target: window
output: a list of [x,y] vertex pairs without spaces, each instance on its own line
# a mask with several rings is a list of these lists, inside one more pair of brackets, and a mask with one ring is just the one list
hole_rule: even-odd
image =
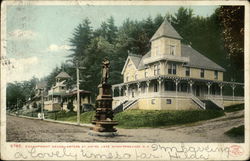
[[214,79],[218,79],[218,71],[214,71]]
[[157,47],[156,45],[155,50],[156,55],[159,55],[160,54],[160,50],[158,46]]
[[176,64],[172,64],[173,66],[173,73],[175,76],[176,72],[176,67],[177,69]]
[[145,73],[144,74],[146,79],[148,76],[148,69],[145,69]]
[[166,102],[167,104],[171,104],[171,99],[167,99]]
[[152,99],[151,102],[151,104],[155,104],[155,99]]
[[176,64],[172,63],[171,63],[169,64],[168,65],[168,74],[172,74],[176,75],[177,71],[177,69],[176,71],[177,67]]
[[135,79],[136,80],[137,80],[137,76],[138,77],[136,73],[134,77]]
[[200,76],[202,78],[204,78],[204,73],[205,73],[204,69],[201,69]]
[[158,84],[156,82],[154,85],[154,92],[158,92]]
[[126,76],[126,81],[130,80],[129,79],[129,76]]
[[158,64],[156,65],[154,65],[154,75],[159,75],[160,73],[160,65]]
[[190,67],[186,67],[186,76],[190,76]]
[[170,55],[175,55],[175,46],[174,45],[170,45]]

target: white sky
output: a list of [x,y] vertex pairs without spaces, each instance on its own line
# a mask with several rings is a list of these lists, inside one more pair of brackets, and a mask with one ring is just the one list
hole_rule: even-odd
[[[70,53],[69,38],[71,38],[75,27],[84,19],[88,17],[90,19],[93,29],[98,28],[102,22],[111,16],[114,17],[116,26],[120,26],[126,18],[141,20],[150,16],[153,18],[158,14],[164,15],[168,13],[175,14],[180,6],[81,6],[77,5],[69,6],[35,6],[31,5],[27,6],[21,6],[7,6],[7,20],[6,24],[7,38],[7,56],[11,61],[15,67],[8,70],[8,75],[7,80],[8,82],[28,80],[34,76],[40,78],[47,75],[57,66],[66,60],[66,56]],[[184,6],[193,9],[195,15],[205,16],[210,16],[218,6]]]

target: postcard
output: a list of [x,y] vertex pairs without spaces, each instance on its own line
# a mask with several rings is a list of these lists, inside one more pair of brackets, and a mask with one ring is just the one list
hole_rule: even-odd
[[249,2],[245,1],[73,1],[58,1],[30,0],[16,1],[2,1],[1,10],[1,135],[1,160],[245,160],[249,159],[249,45]]

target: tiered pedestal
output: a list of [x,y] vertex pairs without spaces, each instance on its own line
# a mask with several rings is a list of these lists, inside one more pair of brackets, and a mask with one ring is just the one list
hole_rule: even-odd
[[112,101],[111,89],[111,85],[107,84],[101,84],[98,86],[99,90],[99,95],[97,96],[96,103],[96,111],[95,120],[92,121],[92,124],[96,125],[90,130],[89,135],[96,136],[101,136],[112,137],[117,135],[117,130],[113,127],[116,125],[118,125],[118,122],[113,120]]

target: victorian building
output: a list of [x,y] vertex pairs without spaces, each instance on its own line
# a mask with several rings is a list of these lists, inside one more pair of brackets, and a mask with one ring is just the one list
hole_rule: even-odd
[[[67,87],[66,83],[71,77],[65,72],[61,72],[55,77],[56,81],[55,85],[52,86],[50,90],[49,88],[47,95],[44,95],[44,109],[50,111],[64,110],[68,111],[69,109],[66,107],[70,105],[76,108],[73,108],[74,111],[76,111],[77,103],[76,98],[77,93],[77,89],[75,87],[71,88]],[[80,105],[85,104],[90,104],[91,102],[90,96],[91,92],[90,91],[80,90],[79,89],[80,95]]]
[[[209,59],[188,45],[185,45],[180,42],[182,38],[172,26],[165,20],[150,40],[151,46],[150,51],[143,56],[129,54],[121,73],[124,79],[122,84],[116,84],[112,86],[113,92],[113,109],[115,110],[119,109],[120,111],[131,108],[136,109],[167,110],[200,109],[205,109],[215,107],[223,110],[225,106],[238,103],[243,103],[244,101],[243,97],[238,97],[234,96],[234,92],[235,88],[242,88],[245,84],[234,82],[227,82],[223,80],[223,73],[226,72],[224,68]],[[223,96],[223,88],[226,86],[230,86],[232,90],[232,96]]]

